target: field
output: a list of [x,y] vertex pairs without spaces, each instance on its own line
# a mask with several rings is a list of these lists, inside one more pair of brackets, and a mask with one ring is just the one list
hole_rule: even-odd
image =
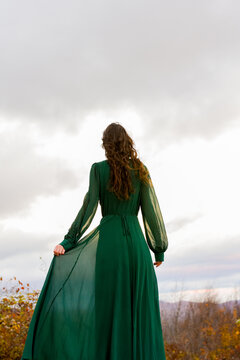
[[[208,295],[199,302],[189,302],[180,300],[170,303],[160,301],[160,306],[163,332],[167,357],[167,360],[176,360],[180,359],[189,360],[240,360],[240,301],[231,301],[223,303],[218,303],[213,295]],[[0,359],[5,360],[20,360],[27,334],[28,327],[39,295],[39,291],[31,290],[30,284],[24,284],[15,277],[7,281],[8,286],[1,286],[0,313]],[[4,281],[0,276],[0,281]]]

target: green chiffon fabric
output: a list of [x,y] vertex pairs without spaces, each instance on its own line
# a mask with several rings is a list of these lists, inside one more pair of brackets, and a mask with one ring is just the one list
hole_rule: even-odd
[[[89,177],[89,187],[79,211],[63,240],[60,244],[65,248],[65,254],[53,257],[31,320],[21,360],[166,360],[160,313],[157,279],[149,248],[153,251],[156,261],[164,261],[164,253],[168,247],[168,240],[158,200],[149,174],[150,183],[147,185],[141,182],[136,172],[132,170],[130,172],[135,191],[128,200],[120,200],[111,192],[106,189],[111,169],[106,159],[92,164]],[[83,235],[90,225],[98,206],[99,202],[101,206],[102,217],[98,226],[84,236]],[[145,238],[137,216],[140,208],[144,226]]]

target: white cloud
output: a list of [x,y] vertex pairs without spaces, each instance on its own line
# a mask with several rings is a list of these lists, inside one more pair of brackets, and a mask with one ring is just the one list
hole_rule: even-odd
[[34,5],[29,1],[20,2],[10,1],[1,4],[0,15],[2,26],[0,42],[2,56],[0,94],[0,112],[9,119],[19,118],[23,121],[37,122],[50,131],[62,126],[68,131],[75,132],[78,123],[83,121],[85,115],[95,111],[105,111],[110,112],[134,107],[149,125],[148,136],[157,136],[159,145],[177,136],[184,137],[193,135],[211,137],[229,127],[239,116],[239,63],[240,51],[238,35],[239,31],[239,3],[235,1],[210,2],[204,1],[194,3],[190,0],[162,2],[149,1],[140,3],[136,2],[127,3],[110,1],[83,3],[73,0],[67,3],[54,1],[50,3],[45,1]]
[[[128,2],[80,3],[74,0],[67,2],[42,2],[38,4],[25,0],[20,3],[13,0],[0,4],[0,19],[3,27],[0,36],[1,57],[0,76],[0,143],[1,181],[0,232],[1,242],[4,246],[1,261],[2,274],[27,277],[33,268],[33,260],[42,254],[49,265],[53,247],[64,235],[80,207],[88,185],[88,176],[91,163],[105,159],[101,141],[102,132],[110,122],[119,121],[134,139],[139,154],[150,170],[169,235],[169,244],[163,267],[156,270],[163,292],[169,292],[175,282],[184,279],[187,288],[192,289],[212,281],[218,287],[234,287],[237,282],[239,257],[238,240],[240,232],[238,215],[240,210],[239,191],[240,173],[238,168],[240,127],[239,88],[240,73],[239,20],[239,3],[235,1],[220,1],[194,3],[190,0],[162,2]],[[30,280],[39,285],[46,275],[34,269]],[[99,223],[100,209],[90,229]]]

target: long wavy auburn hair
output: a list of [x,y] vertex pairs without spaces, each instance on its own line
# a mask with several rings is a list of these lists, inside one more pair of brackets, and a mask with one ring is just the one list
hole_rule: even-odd
[[144,165],[139,158],[132,139],[128,134],[124,127],[117,122],[115,122],[107,126],[103,133],[102,140],[102,146],[105,150],[105,154],[110,167],[110,178],[107,187],[109,191],[114,192],[118,199],[123,200],[128,200],[131,194],[135,192],[132,182],[130,171],[134,169],[135,175],[139,176],[140,180],[147,184],[151,183],[150,177],[148,172]]

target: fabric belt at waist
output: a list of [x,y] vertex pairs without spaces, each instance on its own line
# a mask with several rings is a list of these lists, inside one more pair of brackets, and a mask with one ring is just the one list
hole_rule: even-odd
[[123,234],[124,236],[129,235],[129,236],[131,235],[129,227],[127,222],[127,218],[130,217],[137,217],[137,215],[135,214],[106,214],[108,215],[104,215],[103,218],[104,218],[108,216],[119,216],[121,220],[123,228]]

